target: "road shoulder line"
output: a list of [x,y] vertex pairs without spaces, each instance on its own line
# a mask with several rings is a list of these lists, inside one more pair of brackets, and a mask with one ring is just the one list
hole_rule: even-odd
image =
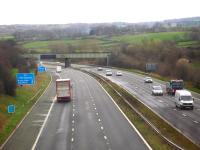
[[149,150],[153,150],[152,149],[151,147],[143,137],[139,131],[137,129],[132,123],[129,119],[124,113],[114,100],[104,88],[99,82],[97,82],[101,88],[102,88],[112,101],[118,109],[129,123],[131,126],[136,132],[142,140]]
[[[39,102],[40,98],[44,95],[51,84],[52,82],[52,77],[50,74],[51,79],[48,85],[44,91],[33,105],[26,114],[16,127],[9,136],[3,144],[1,145],[0,150],[3,149],[3,148],[5,145],[10,139],[16,131],[20,126],[22,123],[33,109],[38,102]],[[35,97],[37,97],[35,96],[39,93],[36,93],[33,97],[28,100],[30,101]]]

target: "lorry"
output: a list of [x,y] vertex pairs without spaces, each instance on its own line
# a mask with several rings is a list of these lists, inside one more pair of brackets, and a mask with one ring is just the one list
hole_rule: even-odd
[[193,109],[194,98],[192,96],[191,92],[190,92],[186,90],[176,90],[175,95],[175,106],[181,109],[184,108],[189,108]]
[[167,94],[171,95],[175,95],[176,90],[182,90],[183,88],[183,80],[169,80],[171,81],[167,83],[166,86],[166,90]]
[[57,101],[70,101],[72,98],[72,92],[71,88],[72,88],[70,79],[57,79],[56,82],[56,93]]
[[62,67],[60,66],[56,66],[56,72],[59,73],[62,71]]

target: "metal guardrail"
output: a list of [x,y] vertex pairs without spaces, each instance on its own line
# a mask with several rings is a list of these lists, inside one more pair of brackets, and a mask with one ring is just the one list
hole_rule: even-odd
[[184,149],[175,143],[173,142],[161,133],[149,120],[132,105],[128,102],[126,98],[119,93],[109,82],[99,75],[95,73],[86,71],[87,70],[80,70],[90,75],[92,75],[98,78],[111,87],[113,91],[114,90],[124,101],[125,102],[132,108],[130,109],[132,109],[152,128],[158,135],[170,145],[176,149],[179,150],[184,150]]

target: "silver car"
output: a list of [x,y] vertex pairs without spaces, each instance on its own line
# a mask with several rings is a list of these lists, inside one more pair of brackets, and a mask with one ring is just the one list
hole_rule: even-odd
[[163,95],[163,91],[161,86],[157,85],[158,86],[152,86],[152,95],[161,95],[162,96]]
[[151,77],[145,77],[144,80],[145,83],[153,83],[153,81]]

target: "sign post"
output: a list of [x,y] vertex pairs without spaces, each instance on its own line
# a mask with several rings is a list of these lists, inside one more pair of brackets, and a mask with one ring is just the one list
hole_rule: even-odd
[[15,111],[15,105],[8,105],[7,109],[8,113],[14,113]]
[[31,85],[35,84],[35,74],[33,73],[17,73],[16,76],[16,80],[18,85],[27,85],[25,84]]
[[46,71],[46,67],[42,66],[38,66],[38,72],[41,73]]

